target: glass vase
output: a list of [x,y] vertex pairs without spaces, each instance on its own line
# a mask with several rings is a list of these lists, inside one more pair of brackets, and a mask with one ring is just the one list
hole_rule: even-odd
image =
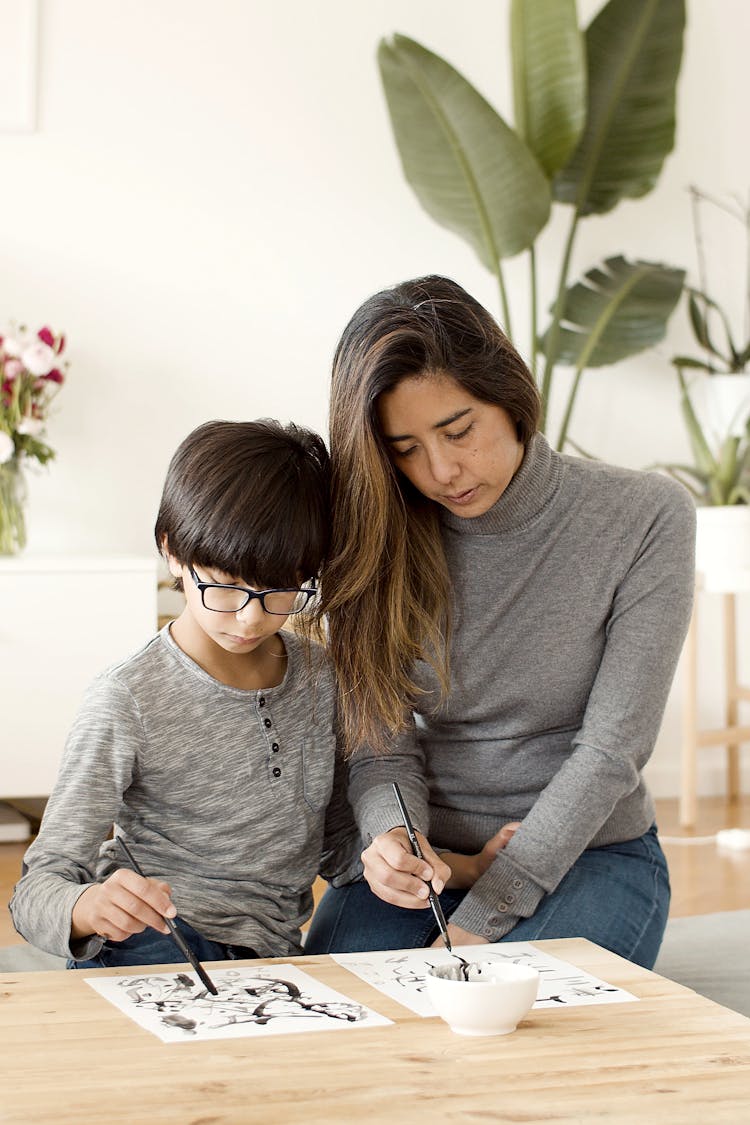
[[0,465],[0,555],[12,555],[22,551],[26,544],[26,531],[24,507],[26,498],[25,482],[19,458],[14,457]]

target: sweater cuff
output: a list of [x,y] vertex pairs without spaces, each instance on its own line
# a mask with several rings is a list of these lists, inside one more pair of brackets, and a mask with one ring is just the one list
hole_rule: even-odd
[[500,853],[486,873],[476,882],[449,919],[454,924],[491,942],[498,940],[510,932],[520,919],[533,915],[546,892],[520,867],[509,858]]
[[[385,833],[396,827],[403,827],[404,823],[391,784],[382,784],[367,791],[364,798],[354,804],[355,817],[359,825],[365,848],[370,845],[374,837]],[[419,792],[410,790],[407,785],[402,784],[402,795],[415,829],[427,837],[429,830],[429,817],[424,799]]]
[[85,939],[71,940],[66,955],[76,961],[86,961],[95,958],[101,951],[104,941],[99,935],[93,935]]
[[[98,933],[77,939],[68,936],[68,948],[64,951],[64,956],[80,961],[91,960],[99,954],[105,941]],[[72,900],[70,904],[69,918],[71,918],[70,925],[72,929],[72,912],[76,902],[85,891],[96,884],[87,883],[82,885],[77,885],[74,889],[75,893],[71,896]]]

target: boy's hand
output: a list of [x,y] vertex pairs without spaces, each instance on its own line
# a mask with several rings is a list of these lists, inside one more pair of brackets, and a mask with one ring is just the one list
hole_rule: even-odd
[[105,882],[91,886],[80,895],[73,909],[71,927],[71,939],[78,939],[97,934],[110,940],[121,941],[149,926],[162,933],[169,933],[163,917],[175,918],[176,910],[170,899],[171,890],[167,883],[144,877],[129,869],[118,869]]
[[413,854],[406,830],[399,826],[388,832],[377,836],[362,854],[365,877],[373,892],[385,901],[398,906],[417,909],[426,907],[428,891],[426,880],[431,881],[436,893],[440,893],[451,873],[449,868],[433,850],[422,833],[416,833],[425,859],[420,859]]

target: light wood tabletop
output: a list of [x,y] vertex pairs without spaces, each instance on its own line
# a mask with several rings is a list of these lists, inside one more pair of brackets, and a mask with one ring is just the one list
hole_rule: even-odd
[[[0,974],[0,1121],[9,1125],[55,1122],[61,1125],[226,1125],[252,1123],[357,1123],[484,1122],[629,1123],[669,1125],[740,1123],[750,1121],[750,1020],[581,939],[534,942],[535,946],[637,996],[640,1002],[533,1010],[512,1035],[470,1039],[453,1033],[438,1017],[419,1018],[324,955],[293,959],[306,973],[394,1021],[388,1026],[167,1044],[137,1025],[84,981],[86,976],[136,975],[140,969]],[[212,967],[236,967],[259,962],[224,962]]]

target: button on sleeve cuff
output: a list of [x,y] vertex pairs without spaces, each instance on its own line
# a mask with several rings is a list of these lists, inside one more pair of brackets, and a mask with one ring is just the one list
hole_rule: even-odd
[[489,870],[473,887],[448,920],[454,924],[491,942],[499,939],[509,933],[520,919],[533,915],[545,893],[544,889],[503,856],[504,863],[499,857]]

